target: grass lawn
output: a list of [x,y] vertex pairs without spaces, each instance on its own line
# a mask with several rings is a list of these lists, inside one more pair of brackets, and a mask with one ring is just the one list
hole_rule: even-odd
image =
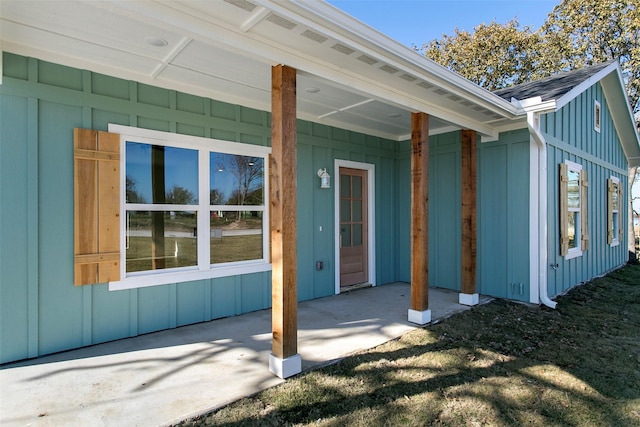
[[236,402],[213,413],[181,424],[185,426],[205,426],[214,425],[237,426],[251,425],[376,426],[382,425],[485,426],[636,426],[640,425],[640,266],[629,266],[577,288],[559,298],[556,310],[498,300],[456,315],[437,324],[410,332],[398,339],[345,359],[336,364],[289,379],[283,384]]

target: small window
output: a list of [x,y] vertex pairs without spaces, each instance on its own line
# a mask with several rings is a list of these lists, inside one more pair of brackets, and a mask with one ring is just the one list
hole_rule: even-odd
[[582,169],[582,165],[567,161],[560,165],[560,198],[559,202],[560,210],[560,251],[561,255],[568,259],[581,256],[583,251],[587,249],[589,237],[587,227],[587,214],[586,210],[587,202],[587,180],[586,171]]
[[596,132],[600,132],[601,128],[601,106],[599,101],[595,101],[594,108],[594,129]]
[[619,177],[612,177],[607,180],[608,193],[607,220],[608,224],[607,226],[608,230],[607,239],[609,245],[616,246],[620,244],[622,229],[623,231],[622,222],[621,208],[622,200],[622,194]]

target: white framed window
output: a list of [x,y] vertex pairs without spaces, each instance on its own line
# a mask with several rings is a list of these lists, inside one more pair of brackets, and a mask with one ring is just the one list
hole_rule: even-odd
[[622,192],[619,178],[612,176],[607,181],[607,231],[607,241],[609,245],[616,246],[620,244],[621,236],[623,228],[622,225],[621,205],[622,201]]
[[270,270],[269,256],[268,181],[268,156],[271,150],[267,147],[119,126],[110,124],[109,131],[120,133],[121,173],[121,281],[110,283],[110,290],[125,289],[250,273]]
[[601,128],[601,105],[599,101],[595,100],[594,103],[594,129],[596,132],[600,132]]
[[588,185],[586,172],[581,165],[570,161],[566,161],[560,165],[560,214],[559,218],[560,224],[560,251],[561,255],[568,259],[574,258],[582,255],[582,252],[588,248],[588,242],[589,238],[587,226],[587,189]]

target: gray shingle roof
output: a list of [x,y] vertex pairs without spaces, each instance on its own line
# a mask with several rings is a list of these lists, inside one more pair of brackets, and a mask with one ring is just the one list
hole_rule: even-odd
[[541,97],[543,101],[558,99],[589,78],[611,64],[613,61],[599,64],[580,69],[562,73],[538,80],[495,91],[494,93],[499,96],[508,101],[514,98],[521,100],[537,96]]

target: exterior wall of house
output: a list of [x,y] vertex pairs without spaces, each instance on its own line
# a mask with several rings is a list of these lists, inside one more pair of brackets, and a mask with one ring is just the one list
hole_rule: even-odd
[[[620,179],[620,186],[624,190],[620,213],[623,217],[622,224],[626,227],[628,215],[628,164],[613,122],[601,85],[596,83],[558,111],[542,116],[541,129],[547,142],[548,194],[548,259],[550,267],[548,271],[548,292],[550,296],[557,295],[578,284],[603,274],[623,264],[628,260],[627,241],[627,233],[623,233],[623,237],[618,246],[610,246],[607,242],[607,179],[613,176]],[[587,208],[589,237],[589,248],[579,257],[567,260],[560,254],[559,231],[559,165],[567,160],[580,164],[588,173],[588,201]],[[594,131],[594,100],[600,101],[601,107],[601,132]]]
[[[80,127],[106,131],[109,123],[261,145],[270,145],[270,113],[264,112],[10,54],[5,52],[3,66],[4,76],[0,91],[0,236],[0,363],[22,359],[198,322],[264,309],[271,305],[271,276],[269,272],[111,292],[106,284],[73,287],[73,128]],[[404,236],[398,236],[397,220],[400,200],[409,193],[397,193],[398,143],[303,121],[298,121],[298,240],[298,291],[300,301],[334,294],[333,236],[334,222],[333,190],[320,189],[316,170],[327,167],[334,183],[337,175],[332,166],[336,158],[376,164],[376,282],[382,284],[404,279],[395,251]],[[316,260],[324,261],[325,270],[315,271]]]
[[[477,290],[483,294],[525,301],[529,300],[529,160],[530,140],[528,130],[524,130],[502,133],[498,141],[477,144],[477,201],[478,205],[477,278]],[[431,286],[459,291],[461,287],[461,159],[460,131],[429,137],[429,282]],[[401,280],[410,281],[410,262],[409,239],[410,209],[400,212],[398,229],[401,236],[398,261],[402,272]],[[398,183],[410,182],[410,145],[405,143],[398,168]],[[399,191],[401,205],[410,206],[410,195],[407,191]]]
[[[429,286],[460,290],[460,275],[461,203],[461,195],[460,132],[452,132],[445,134],[429,136]],[[410,282],[411,255],[410,251],[411,197],[410,191],[411,175],[410,141],[402,144],[402,152],[397,170],[399,175],[398,182],[401,187],[397,190],[400,196],[400,201],[406,208],[399,215],[398,230],[402,237],[398,242],[399,260],[402,280]]]
[[530,298],[530,198],[530,135],[527,129],[514,131],[501,133],[498,141],[479,144],[478,163],[478,268],[477,276],[478,286],[478,293],[528,302]]

